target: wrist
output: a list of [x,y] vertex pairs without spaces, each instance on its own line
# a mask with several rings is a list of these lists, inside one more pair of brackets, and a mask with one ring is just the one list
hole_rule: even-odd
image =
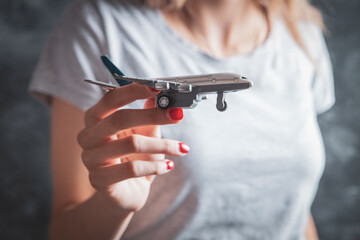
[[93,197],[97,204],[96,205],[97,208],[108,213],[108,214],[120,217],[126,217],[132,215],[133,215],[134,211],[132,210],[127,209],[123,208],[117,204],[115,200],[113,200],[101,193],[102,192],[97,191],[93,196]]

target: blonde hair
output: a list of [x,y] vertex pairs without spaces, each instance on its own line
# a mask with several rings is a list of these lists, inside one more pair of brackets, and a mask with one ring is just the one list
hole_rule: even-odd
[[[266,14],[269,18],[271,26],[273,18],[282,18],[290,33],[296,42],[303,50],[310,59],[312,61],[313,61],[312,57],[307,50],[303,40],[301,37],[298,26],[298,22],[310,22],[318,25],[321,29],[325,29],[321,13],[314,7],[309,3],[309,0],[250,0]],[[184,7],[189,0],[144,0],[144,3],[148,6],[154,8],[168,10],[179,10]]]

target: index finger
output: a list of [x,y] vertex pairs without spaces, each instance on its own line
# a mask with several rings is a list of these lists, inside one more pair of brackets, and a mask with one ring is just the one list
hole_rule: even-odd
[[101,100],[88,110],[85,114],[85,126],[88,127],[93,125],[99,121],[105,118],[116,111],[121,107],[126,105],[139,99],[145,99],[153,97],[157,95],[160,91],[155,91],[148,87],[133,83],[126,86],[116,88],[108,92],[103,96]]

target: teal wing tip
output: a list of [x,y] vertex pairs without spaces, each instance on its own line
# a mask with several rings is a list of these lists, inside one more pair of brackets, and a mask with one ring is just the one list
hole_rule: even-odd
[[107,61],[108,62],[112,62],[110,58],[108,56],[104,55],[102,55],[101,58],[102,61],[105,66],[106,66]]
[[110,58],[110,57],[104,55],[100,57],[102,58],[101,59],[103,63],[112,74],[116,73],[116,74],[124,76],[126,75],[117,67],[116,66]]
[[[112,75],[116,74],[120,76],[125,76],[125,74],[117,67],[116,66],[108,56],[104,55],[100,57],[103,63],[110,72]],[[127,85],[131,83],[131,82],[123,80],[120,80],[115,78],[115,79],[121,87],[122,86]]]
[[102,55],[101,58],[104,62],[105,59],[109,59],[109,57],[107,55]]

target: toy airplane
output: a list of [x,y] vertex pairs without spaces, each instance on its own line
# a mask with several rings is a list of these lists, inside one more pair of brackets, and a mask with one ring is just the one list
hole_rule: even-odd
[[220,111],[225,111],[227,107],[227,104],[225,100],[225,93],[234,92],[252,87],[252,82],[248,80],[244,77],[233,73],[220,73],[197,75],[171,77],[157,78],[143,78],[129,77],[125,76],[123,72],[114,65],[110,58],[106,56],[102,56],[101,58],[104,64],[111,73],[115,79],[112,84],[87,79],[84,81],[98,85],[107,90],[111,90],[115,88],[129,84],[133,82],[162,91],[158,95],[156,101],[158,107],[164,109],[176,107],[187,108],[194,108],[202,100],[207,99],[207,94],[217,94],[217,99],[216,108]]

